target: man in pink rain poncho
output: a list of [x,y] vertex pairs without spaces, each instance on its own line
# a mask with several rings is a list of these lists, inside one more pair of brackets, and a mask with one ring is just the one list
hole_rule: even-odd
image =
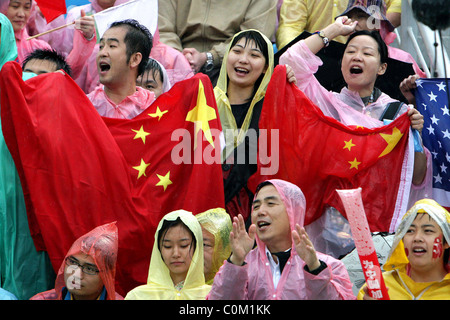
[[[171,85],[177,82],[188,78],[194,75],[194,74],[188,61],[182,53],[159,41],[159,33],[157,29],[153,36],[153,45],[150,57],[155,59],[163,65],[167,72]],[[37,14],[34,20],[35,33],[43,32],[49,29],[55,28],[61,25],[70,23],[75,21],[81,17],[83,11],[89,16],[128,2],[130,0],[90,0],[88,4],[77,6],[69,10],[65,19],[61,16],[47,25],[44,18]],[[99,45],[96,44],[91,55],[87,59],[86,65],[79,76],[75,80],[85,93],[91,93],[99,84],[99,76],[97,71],[96,56],[99,50]],[[50,41],[54,47],[66,54],[67,54],[73,49],[74,25],[43,36],[43,39]]]
[[[53,49],[48,43],[38,38],[28,40],[29,36],[27,29],[27,24],[31,15],[33,15],[36,8],[35,3],[31,0],[0,0],[0,12],[4,13],[11,22],[14,30],[18,52],[18,62],[22,63],[30,53],[37,49]],[[68,62],[72,70],[72,77],[76,78],[81,72],[96,43],[95,26],[94,21],[92,17],[82,16],[77,21],[78,28],[74,34],[72,41],[73,48],[65,55]]]
[[[69,10],[65,19],[60,17],[49,24],[45,26],[42,22],[43,18],[39,16],[36,16],[36,32],[43,32],[49,29],[55,28],[61,25],[76,22],[84,14],[91,16],[97,13],[115,6],[128,2],[130,0],[90,0],[88,4],[78,6],[74,7]],[[94,90],[99,83],[96,61],[96,56],[99,50],[99,45],[96,44],[87,59],[85,66],[78,77],[74,79],[80,87],[85,93],[89,93]],[[52,45],[64,54],[68,54],[73,48],[73,40],[76,34],[76,24],[62,29],[49,34],[49,36],[55,34],[52,38]]]
[[[316,251],[303,227],[305,217],[306,201],[301,189],[286,181],[273,179],[264,182],[258,186],[252,207],[252,223],[247,234],[242,216],[234,218],[233,227],[230,237],[232,254],[215,276],[212,288],[207,298],[211,300],[225,299],[236,300],[268,300],[323,299],[332,300],[355,299],[352,290],[352,286],[346,268],[342,262],[332,257]],[[252,250],[256,238],[257,247]]]
[[116,264],[118,252],[118,230],[115,222],[99,226],[76,240],[67,253],[57,275],[55,283],[55,288],[35,295],[29,300],[123,300],[123,297],[118,294],[115,290],[115,280]]
[[152,46],[152,36],[146,27],[141,25],[135,20],[130,19],[128,20],[114,22],[109,29],[105,31],[100,41],[99,51],[97,55],[97,68],[101,85],[97,86],[95,90],[87,95],[101,116],[110,118],[131,119],[138,115],[148,107],[155,99],[155,94],[136,85],[136,79],[144,72]]

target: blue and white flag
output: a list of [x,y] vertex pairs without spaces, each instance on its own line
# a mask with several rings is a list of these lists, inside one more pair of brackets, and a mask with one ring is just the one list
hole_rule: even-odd
[[433,175],[433,198],[441,205],[448,208],[450,207],[450,121],[449,86],[450,80],[442,78],[436,78],[432,79],[420,79],[416,81],[417,89],[415,93],[416,101],[416,106],[419,111],[424,117],[424,127],[422,131],[423,144],[432,153]]

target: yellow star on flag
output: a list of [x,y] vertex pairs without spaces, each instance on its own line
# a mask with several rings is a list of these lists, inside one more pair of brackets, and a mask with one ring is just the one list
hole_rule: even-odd
[[144,144],[145,144],[146,138],[146,136],[150,135],[150,133],[145,132],[143,128],[143,126],[140,126],[142,127],[138,130],[130,129],[137,134],[135,135],[134,139],[136,139],[141,138]]
[[347,161],[349,162],[351,166],[350,165],[350,169],[354,168],[358,170],[358,165],[362,163],[357,161],[356,156],[353,161]]
[[160,107],[158,106],[155,113],[148,114],[149,116],[154,118],[158,117],[158,121],[160,121],[162,116],[166,113],[168,112],[168,110],[162,111],[158,108]]
[[347,148],[350,152],[352,150],[350,149],[354,146],[356,146],[356,145],[352,143],[352,139],[348,140],[350,141],[345,141],[344,139],[345,146],[342,148],[345,149]]
[[[193,122],[195,125],[195,137],[197,137],[198,131],[202,130],[208,142],[214,147],[211,131],[209,125],[209,121],[216,119],[217,117],[215,109],[207,105],[206,98],[202,81],[199,81],[199,86],[196,106],[191,110],[187,113],[186,121]],[[197,139],[195,139],[194,146],[195,150],[197,146]]]
[[400,130],[396,127],[393,128],[393,133],[391,134],[386,134],[380,133],[380,135],[388,144],[386,148],[384,150],[379,156],[379,158],[391,152],[397,144],[402,137],[403,135]]
[[141,157],[141,162],[139,166],[132,167],[139,172],[138,175],[138,180],[142,175],[146,176],[145,172],[147,168],[150,164],[150,163],[146,164],[142,158]]
[[168,186],[169,185],[173,183],[170,179],[170,171],[164,176],[157,174],[158,177],[160,181],[155,185],[158,186],[163,186],[165,192]]

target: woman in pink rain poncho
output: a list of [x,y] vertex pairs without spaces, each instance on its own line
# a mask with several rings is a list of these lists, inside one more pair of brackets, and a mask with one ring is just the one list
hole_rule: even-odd
[[[235,300],[291,300],[324,299],[334,300],[355,299],[347,271],[343,263],[335,258],[315,251],[306,235],[302,229],[305,217],[306,201],[301,189],[286,181],[273,179],[259,184],[253,203],[252,222],[247,235],[242,217],[234,218],[230,240],[232,248],[232,254],[215,276],[212,288],[207,299],[214,300],[228,299]],[[255,237],[257,246],[252,250]]]
[[[382,127],[385,123],[385,112],[393,106],[397,107],[396,113],[390,120],[394,119],[406,112],[411,122],[410,137],[403,161],[402,172],[394,213],[388,230],[372,230],[376,232],[394,232],[403,214],[410,205],[418,199],[432,196],[431,180],[432,176],[431,153],[422,145],[420,135],[423,128],[423,116],[413,107],[400,103],[375,87],[375,83],[378,76],[384,74],[389,67],[387,63],[388,51],[385,44],[377,31],[369,31],[363,30],[354,32],[358,23],[344,16],[337,18],[334,23],[324,28],[320,34],[316,33],[290,47],[280,58],[280,64],[289,64],[294,70],[298,88],[304,92],[325,114],[348,126],[362,126],[368,128]],[[346,86],[339,92],[329,91],[322,86],[314,75],[323,62],[316,54],[338,35],[350,35],[342,57],[341,70]],[[320,251],[330,254],[334,254],[324,242],[323,231],[326,225],[326,220],[333,208],[327,206],[325,214],[313,223],[307,226],[308,232],[313,239],[314,244]],[[415,143],[422,147],[422,151],[416,150]]]
[[116,265],[118,250],[118,230],[115,222],[97,227],[88,233],[77,239],[67,253],[57,275],[54,289],[40,293],[32,297],[31,300],[121,300],[124,298],[115,292],[115,279]]

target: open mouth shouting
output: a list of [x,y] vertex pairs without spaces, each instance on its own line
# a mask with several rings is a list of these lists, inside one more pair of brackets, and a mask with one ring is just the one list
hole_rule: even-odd
[[105,74],[111,69],[111,65],[107,62],[105,61],[100,61],[99,64],[99,73],[101,74]]
[[361,74],[363,71],[363,69],[359,66],[351,66],[350,71],[351,74]]

